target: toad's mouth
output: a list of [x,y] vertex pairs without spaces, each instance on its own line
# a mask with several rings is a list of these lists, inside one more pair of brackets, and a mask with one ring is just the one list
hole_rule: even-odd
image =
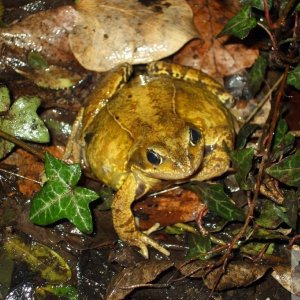
[[145,170],[141,170],[144,174],[150,177],[161,180],[176,181],[184,181],[190,178],[198,172],[198,171],[201,167],[201,161],[196,161],[192,159],[184,162],[186,163],[182,163],[177,161],[172,163],[172,167],[170,168],[161,167],[157,167],[150,169]]

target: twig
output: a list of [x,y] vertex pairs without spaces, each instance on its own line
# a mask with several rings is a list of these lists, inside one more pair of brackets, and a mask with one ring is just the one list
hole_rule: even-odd
[[268,35],[269,35],[272,45],[273,49],[276,50],[277,50],[278,46],[277,48],[277,43],[273,35],[270,31],[265,25],[260,22],[257,22],[257,26],[258,25],[265,30]]
[[42,182],[26,177],[10,171],[0,168],[0,172],[2,172],[7,173],[16,177],[22,178],[22,179],[30,181],[38,184],[42,186],[43,184]]
[[[246,232],[248,226],[253,218],[254,208],[260,192],[260,186],[262,182],[263,178],[263,174],[269,155],[272,143],[273,136],[279,115],[279,110],[282,100],[284,94],[284,90],[287,76],[289,68],[289,66],[287,65],[284,72],[280,87],[276,99],[273,112],[271,123],[268,134],[267,144],[259,167],[254,194],[252,199],[250,192],[247,192],[248,206],[249,208],[245,222],[242,228],[236,235],[228,245],[227,249],[225,253],[220,260],[223,261],[223,265],[226,266],[231,253],[233,248],[244,235]],[[210,298],[217,287],[222,277],[222,274],[215,283],[210,295]]]
[[273,92],[275,90],[282,80],[283,78],[283,74],[276,82],[264,97],[259,103],[257,106],[247,118],[245,122],[243,123],[247,123],[251,121],[252,119],[262,107],[266,102],[269,98]]
[[290,0],[286,5],[281,16],[277,21],[276,24],[280,24],[278,25],[282,26],[284,25],[283,23],[284,21],[287,17],[289,13],[294,6],[297,0]]
[[44,154],[34,148],[28,144],[21,140],[11,135],[6,133],[0,129],[0,137],[10,142],[15,144],[32,154],[39,158],[40,160],[44,161]]

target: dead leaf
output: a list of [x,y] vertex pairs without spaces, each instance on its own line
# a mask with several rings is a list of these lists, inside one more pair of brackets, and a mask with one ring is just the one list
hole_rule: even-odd
[[74,29],[69,36],[69,40],[72,51],[77,59],[86,69],[100,72],[108,70],[121,63],[139,64],[161,59],[173,53],[183,46],[189,40],[197,36],[197,34],[192,23],[192,12],[189,6],[186,2],[181,0],[157,1],[143,1],[133,0],[129,2],[117,0],[105,0],[101,1],[89,0],[81,0],[76,4],[76,8],[80,14],[77,21]]
[[181,222],[187,222],[195,220],[200,210],[202,210],[205,206],[205,204],[201,202],[196,194],[190,191],[189,191],[180,188],[155,196],[148,197],[144,200],[135,204],[133,208],[135,216],[139,217],[138,226],[143,230],[147,229],[151,227],[156,223],[158,223],[162,226],[166,226]]
[[131,267],[125,268],[118,274],[114,277],[107,290],[106,300],[111,300],[124,299],[126,295],[130,293],[134,290],[134,286],[138,285],[142,285],[152,281],[160,274],[164,271],[170,268],[174,264],[170,261],[144,261]]
[[[0,41],[3,51],[0,60],[0,68],[3,69],[6,64],[15,67],[23,66],[27,64],[27,53],[30,51],[36,51],[41,53],[46,59],[49,64],[58,64],[61,66],[68,66],[74,59],[68,43],[68,34],[73,28],[77,13],[73,7],[69,6],[63,6],[58,8],[40,12],[29,16],[21,21],[0,29]],[[13,49],[11,54],[9,49]]]
[[287,290],[292,293],[298,296],[300,296],[300,275],[299,260],[300,254],[299,256],[300,246],[298,245],[293,245],[291,252],[290,263],[290,265],[277,265],[273,267],[273,271],[271,274],[274,279],[282,286]]
[[208,261],[196,260],[194,260],[190,262],[177,262],[175,266],[179,270],[182,275],[194,278],[202,278],[206,273],[207,269]]
[[26,262],[31,269],[36,272],[39,272],[42,278],[51,283],[60,283],[68,281],[71,277],[71,270],[69,266],[61,256],[57,253],[51,249],[43,245],[38,243],[30,245],[26,244],[22,239],[17,236],[9,236],[4,242],[4,249],[14,258]]
[[[270,267],[270,266],[266,265],[256,264],[252,262],[230,262],[225,269],[225,274],[221,278],[215,290],[222,290],[234,288],[238,287],[247,286],[254,282],[263,276]],[[218,280],[220,272],[224,271],[223,270],[223,266],[220,266],[212,271],[205,277],[204,282],[209,289],[213,289],[217,280]]]
[[[39,183],[41,179],[41,175],[44,169],[44,163],[37,158],[31,154],[21,149],[19,149],[13,153],[4,160],[3,161],[4,164],[16,166],[18,169],[17,180],[20,193],[24,195],[29,198],[33,196],[34,193],[40,190],[41,186]],[[53,146],[54,147],[49,147],[44,150],[47,151],[60,158],[63,154],[63,147]]]
[[278,265],[280,266],[275,266],[273,267],[273,271],[271,274],[273,278],[287,290],[290,292],[292,292],[292,273],[291,266],[286,266]]
[[192,41],[181,50],[174,58],[174,62],[195,68],[200,69],[211,76],[221,78],[227,75],[235,74],[240,70],[251,66],[259,55],[258,49],[248,47],[240,41],[232,40],[227,36],[216,39],[215,37],[221,30],[228,20],[236,14],[239,8],[238,1],[224,1],[214,0],[210,1],[202,0],[188,0],[189,5],[192,7],[194,14],[194,22],[200,36],[200,38]]

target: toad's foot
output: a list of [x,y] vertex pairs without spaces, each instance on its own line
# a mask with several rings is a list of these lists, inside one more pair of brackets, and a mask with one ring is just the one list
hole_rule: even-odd
[[[138,247],[141,250],[139,251],[147,260],[149,257],[149,255],[147,246],[149,245],[151,246],[158,251],[167,256],[171,255],[170,254],[168,250],[167,250],[154,240],[145,234],[137,230],[133,231],[135,232],[132,232],[126,236],[124,236],[124,234],[118,232],[119,235],[121,239],[128,243],[129,245]],[[121,235],[123,236],[121,238],[120,234]]]
[[169,256],[169,251],[168,251],[144,233],[137,230],[132,212],[131,211],[131,203],[135,200],[136,192],[139,187],[133,174],[130,174],[116,194],[112,204],[112,214],[114,227],[120,239],[132,246],[140,247],[141,253],[145,258],[149,258],[147,245],[149,245],[165,255]]

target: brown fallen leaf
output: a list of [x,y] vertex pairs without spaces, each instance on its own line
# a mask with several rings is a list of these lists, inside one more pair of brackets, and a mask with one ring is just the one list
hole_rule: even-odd
[[[221,278],[217,287],[216,290],[222,290],[234,288],[243,286],[247,286],[262,277],[271,266],[264,264],[266,265],[257,264],[250,262],[245,262],[238,261],[234,262],[229,262],[225,269],[225,273]],[[204,277],[204,283],[209,289],[213,289],[215,287],[215,283],[218,279],[220,274],[223,270],[223,265],[214,269],[206,275],[209,270],[207,266],[209,265],[209,261],[203,261],[198,260],[188,263],[177,263],[176,267],[183,275],[192,277],[196,278],[200,278]]]
[[89,70],[98,71],[106,71],[121,63],[139,64],[161,59],[172,54],[180,48],[188,41],[194,37],[198,36],[192,23],[192,11],[188,4],[184,1],[180,0],[158,1],[144,1],[132,0],[129,2],[118,0],[105,0],[101,1],[89,0],[81,0],[76,4],[76,8],[80,14],[75,27],[71,33],[69,39],[70,45],[73,53],[82,66]]
[[202,0],[189,0],[187,1],[193,10],[194,14],[194,23],[201,38],[192,41],[185,46],[174,58],[174,62],[195,68],[203,71],[214,77],[221,78],[225,76],[237,73],[240,70],[252,66],[259,53],[257,48],[250,48],[239,41],[230,39],[230,37],[226,36],[216,39],[215,37],[221,30],[229,19],[233,17],[237,12],[239,8],[238,1],[224,1],[214,0],[210,1]]
[[69,6],[63,6],[58,8],[40,12],[29,16],[26,18],[9,26],[0,29],[0,44],[2,48],[2,54],[0,58],[0,68],[1,70],[5,68],[7,64],[12,67],[19,67],[27,64],[27,53],[30,51],[38,51],[44,56],[49,64],[56,64],[62,66],[69,66],[71,62],[75,63],[75,60],[68,43],[68,33],[73,29],[77,13],[73,7]]
[[[40,190],[41,186],[39,183],[41,179],[40,178],[44,168],[44,163],[37,158],[31,154],[21,149],[18,149],[10,155],[4,160],[2,162],[8,165],[15,165],[18,169],[17,180],[20,193],[21,193],[27,197],[32,197],[34,193]],[[59,158],[63,156],[63,147],[53,146],[54,147],[49,147],[44,151],[47,151]]]
[[139,285],[143,285],[150,282],[156,278],[160,274],[164,271],[170,268],[174,264],[170,261],[144,261],[131,267],[125,268],[119,273],[114,277],[107,290],[107,293],[105,299],[110,300],[124,299],[126,295],[130,293]]
[[[247,286],[254,282],[263,276],[270,267],[270,266],[266,265],[256,264],[252,262],[230,262],[226,267],[224,275],[221,278],[215,290],[222,290],[234,288],[238,287]],[[204,283],[209,289],[213,289],[217,280],[218,280],[220,272],[224,271],[223,270],[223,266],[220,266],[208,274],[204,279]]]
[[165,193],[155,196],[151,196],[140,202],[138,202],[134,205],[133,210],[135,216],[139,217],[138,222],[138,226],[143,230],[147,229],[151,227],[156,223],[158,223],[162,226],[166,226],[181,222],[187,222],[195,220],[200,210],[205,209],[205,204],[201,202],[196,194],[190,191],[185,190],[178,187],[177,189],[169,191]]

